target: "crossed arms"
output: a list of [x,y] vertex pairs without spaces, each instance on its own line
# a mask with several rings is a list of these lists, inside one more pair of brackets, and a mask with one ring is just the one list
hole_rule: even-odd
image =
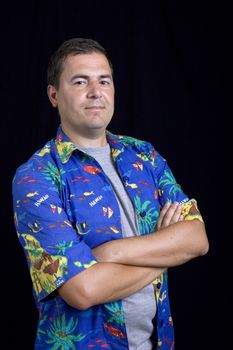
[[113,301],[124,298],[138,291],[150,283],[166,269],[170,267],[180,265],[196,257],[206,254],[208,250],[208,241],[204,225],[200,220],[184,221],[181,212],[181,207],[176,203],[171,204],[167,202],[161,211],[158,221],[158,232],[143,236],[121,239],[108,242],[92,250],[98,262],[98,263],[83,271],[66,282],[58,290],[59,295],[70,305],[81,310],[84,310],[94,305]]

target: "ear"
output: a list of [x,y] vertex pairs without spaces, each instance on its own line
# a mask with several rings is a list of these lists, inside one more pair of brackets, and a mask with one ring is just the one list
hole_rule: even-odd
[[58,92],[56,88],[52,85],[48,85],[47,90],[48,97],[53,107],[56,108],[58,105],[57,96],[57,92]]

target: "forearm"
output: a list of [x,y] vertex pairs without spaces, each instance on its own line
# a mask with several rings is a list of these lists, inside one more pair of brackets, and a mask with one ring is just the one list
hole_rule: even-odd
[[156,233],[151,234],[138,237],[134,237],[111,241],[96,248],[93,251],[98,261],[105,261],[140,266],[161,267],[165,268],[180,265],[193,258],[200,255],[204,255],[208,249],[208,240],[207,240],[203,223],[197,220],[192,220],[194,221],[179,222],[162,229]]
[[68,281],[59,289],[59,293],[68,304],[79,309],[85,309],[91,306],[108,302],[110,302],[122,299],[138,291],[150,283],[165,270],[162,268],[156,268],[132,266],[110,263],[98,263],[72,278]]
[[146,267],[130,266],[118,264],[106,263],[101,263],[93,266],[93,271],[90,269],[87,270],[87,278],[92,281],[92,290],[91,294],[95,296],[93,303],[96,304],[113,301],[124,298],[138,291],[150,283],[165,270],[161,268],[150,268]]

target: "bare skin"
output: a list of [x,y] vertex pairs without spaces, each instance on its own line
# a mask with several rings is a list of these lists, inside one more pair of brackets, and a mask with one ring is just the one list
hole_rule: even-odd
[[84,310],[94,305],[115,301],[126,297],[135,293],[150,283],[165,270],[161,268],[154,268],[133,266],[111,263],[97,263],[69,280],[58,289],[59,295],[71,306],[80,310]]
[[[62,286],[58,290],[59,294],[69,305],[79,309],[84,310],[91,306],[122,299],[138,291],[150,283],[164,271],[164,268],[157,268],[134,266],[129,266],[121,264],[99,262],[88,269],[75,276],[69,280]],[[161,213],[161,217],[159,218],[160,226],[164,227],[182,219],[179,209],[167,206]],[[102,245],[92,251],[94,252],[98,250],[99,254],[102,251],[101,246],[106,252],[105,245]]]
[[74,144],[84,147],[100,147],[106,145],[106,128],[112,118],[114,109],[114,85],[110,66],[105,56],[97,52],[90,54],[82,54],[70,56],[65,60],[59,82],[59,89],[52,85],[48,85],[47,92],[51,103],[54,108],[58,108],[60,116],[62,129]]
[[120,240],[116,240],[106,243],[102,246],[95,248],[93,252],[99,262],[103,261],[140,266],[161,267],[161,268],[177,266],[182,264],[198,256],[206,254],[208,250],[208,242],[205,236],[204,224],[198,220],[179,222],[166,228],[159,230],[159,232],[139,237],[132,237]]
[[134,237],[108,242],[92,250],[98,261],[112,262],[139,266],[158,267],[165,268],[180,265],[198,256],[206,254],[208,250],[208,241],[206,236],[204,224],[200,220],[186,221],[181,222],[183,219],[181,215],[181,207],[176,203],[166,203],[161,212],[158,222],[159,231],[155,233],[138,237]]
[[[159,233],[146,236],[120,240],[102,245],[93,250],[99,262],[70,279],[59,288],[58,292],[65,301],[72,306],[82,310],[94,305],[124,298],[136,292],[151,282],[168,267],[181,264],[197,256],[205,253],[208,249],[208,243],[205,232],[204,225],[196,220],[192,222],[184,222],[179,207],[173,204],[165,206],[161,212],[158,223]],[[111,69],[105,56],[100,53],[69,55],[63,64],[63,69],[59,81],[59,88],[49,84],[47,91],[50,102],[54,108],[58,108],[60,116],[62,129],[74,144],[84,147],[100,147],[106,145],[106,128],[111,120],[114,110],[114,87]],[[122,254],[117,254],[120,248]]]
[[[64,285],[59,288],[59,293],[65,300],[68,304],[79,309],[85,309],[91,306],[124,298],[138,291],[150,283],[164,271],[169,266],[157,267],[144,267],[134,264],[139,266],[126,265],[116,261],[118,263],[104,262],[104,258],[108,257],[108,253],[106,253],[112,249],[106,249],[107,244],[104,244],[92,250],[97,257],[97,260],[102,261],[79,274],[68,281]],[[175,204],[168,204],[161,213],[159,220],[160,226],[164,231],[166,226],[171,228],[175,224],[183,220],[181,213],[180,207]],[[139,244],[137,247],[137,252],[140,257],[141,255],[140,250],[141,251],[146,243],[140,239],[151,235],[147,236],[141,237],[135,237]],[[122,244],[123,249],[128,250],[128,239],[119,240]],[[177,258],[173,256],[172,265],[177,264]]]

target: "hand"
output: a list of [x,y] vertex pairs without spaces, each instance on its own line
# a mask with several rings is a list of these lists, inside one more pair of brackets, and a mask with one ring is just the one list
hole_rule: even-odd
[[184,220],[184,218],[182,214],[182,206],[177,202],[172,203],[170,202],[166,202],[160,213],[160,215],[158,219],[157,226],[158,230],[166,227],[170,225]]
[[98,262],[106,262],[107,260],[107,255],[106,255],[108,251],[105,247],[105,245],[103,244],[100,245],[92,249],[92,252]]

